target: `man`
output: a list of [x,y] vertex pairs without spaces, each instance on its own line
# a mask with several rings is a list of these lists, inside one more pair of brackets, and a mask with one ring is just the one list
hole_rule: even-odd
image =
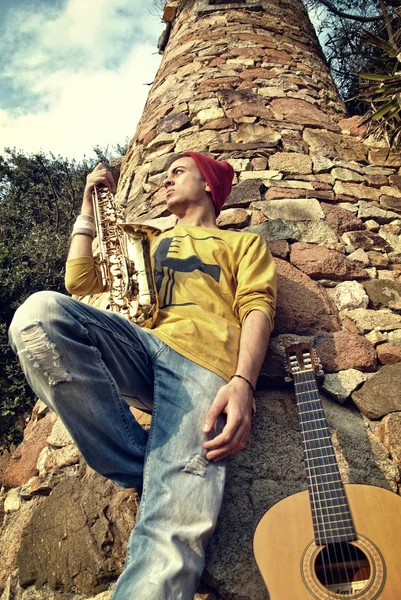
[[[167,208],[179,218],[175,228],[158,236],[151,251],[161,309],[153,330],[138,327],[117,314],[96,309],[60,294],[48,292],[35,293],[16,313],[9,335],[33,391],[61,417],[89,465],[122,487],[144,487],[136,524],[130,540],[125,568],[114,590],[114,600],[192,600],[203,569],[205,548],[215,526],[223,495],[226,457],[244,449],[250,430],[254,387],[264,357],[273,321],[276,292],[274,263],[264,241],[254,234],[220,230],[215,220],[231,190],[233,171],[228,162],[219,162],[201,154],[189,152],[176,158],[169,168],[165,182]],[[103,291],[101,281],[92,255],[93,215],[91,196],[94,184],[115,187],[111,175],[101,164],[88,176],[81,213],[74,227],[67,265],[66,288],[77,295]],[[153,412],[150,431],[144,431],[132,417],[128,404]]]

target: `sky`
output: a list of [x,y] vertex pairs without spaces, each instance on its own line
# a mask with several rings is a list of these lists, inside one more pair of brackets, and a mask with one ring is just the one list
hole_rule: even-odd
[[0,0],[0,154],[8,147],[15,147],[28,153],[42,151],[80,160],[84,155],[93,156],[93,146],[112,147],[131,139],[143,110],[144,104],[161,59],[157,51],[157,40],[163,29],[160,10],[156,9],[153,0]]
[[160,12],[153,6],[153,0],[0,0],[0,155],[9,146],[29,153],[41,150],[79,159],[85,154],[89,156],[93,154],[93,147],[121,144],[132,137],[144,106],[148,93],[161,59],[157,51],[157,40],[163,29]]

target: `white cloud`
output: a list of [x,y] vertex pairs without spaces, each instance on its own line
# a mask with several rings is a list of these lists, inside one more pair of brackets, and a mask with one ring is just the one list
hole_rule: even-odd
[[[14,11],[8,19],[1,50],[7,54],[7,66],[3,71],[3,77],[12,78],[14,88],[26,95],[28,91],[31,102],[28,111],[26,106],[12,110],[0,110],[0,138],[3,147],[14,146],[29,152],[41,149],[70,156],[90,152],[94,145],[114,144],[132,136],[149,90],[144,84],[152,81],[161,58],[156,53],[156,40],[161,28],[160,22],[149,13],[138,0],[68,0],[59,13],[47,5],[41,5],[41,12],[32,13],[32,7]],[[146,0],[151,10],[153,0]]]

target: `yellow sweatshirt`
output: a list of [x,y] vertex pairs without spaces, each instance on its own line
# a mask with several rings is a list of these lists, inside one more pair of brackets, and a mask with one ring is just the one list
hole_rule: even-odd
[[[238,356],[241,324],[252,309],[260,310],[268,317],[272,329],[275,310],[276,294],[276,276],[274,262],[265,242],[257,234],[183,225],[177,225],[174,229],[165,232],[155,239],[152,248],[152,259],[160,305],[160,309],[153,333],[180,354],[217,374],[227,381],[235,372]],[[104,292],[98,268],[91,256],[67,261],[66,288],[70,293],[82,295]]]

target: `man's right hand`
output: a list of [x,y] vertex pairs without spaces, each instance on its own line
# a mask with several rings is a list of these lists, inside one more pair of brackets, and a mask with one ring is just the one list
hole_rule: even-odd
[[107,169],[103,163],[99,163],[91,173],[89,173],[86,179],[86,183],[84,193],[81,214],[88,214],[93,215],[92,198],[92,193],[94,186],[99,185],[107,187],[111,193],[115,190],[115,185],[112,173]]

